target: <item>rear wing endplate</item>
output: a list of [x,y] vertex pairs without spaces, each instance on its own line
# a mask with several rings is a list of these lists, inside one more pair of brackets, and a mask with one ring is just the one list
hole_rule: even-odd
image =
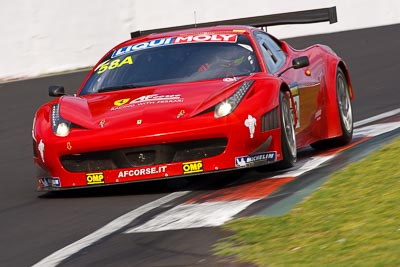
[[272,26],[292,24],[303,24],[323,22],[329,21],[330,24],[337,22],[337,16],[336,7],[326,8],[309,10],[284,13],[260,16],[226,20],[202,23],[155,29],[140,31],[131,32],[131,38],[135,38],[141,36],[153,33],[160,33],[164,32],[188,29],[192,28],[209,27],[220,25],[246,25],[261,28]]

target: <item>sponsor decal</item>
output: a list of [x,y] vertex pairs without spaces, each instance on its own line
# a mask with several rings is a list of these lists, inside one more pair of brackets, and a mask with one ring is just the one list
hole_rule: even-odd
[[251,140],[254,136],[256,124],[256,119],[250,115],[249,114],[246,120],[245,120],[244,124],[248,129],[249,127],[250,136]]
[[59,178],[53,178],[52,181],[52,186],[55,187],[61,187],[61,183]]
[[183,98],[180,97],[182,96],[178,94],[174,95],[165,95],[151,94],[153,95],[148,95],[137,98],[131,101],[129,104],[137,105],[146,103],[150,102],[164,103],[179,102],[183,102]]
[[296,128],[300,128],[300,106],[299,91],[298,84],[296,83],[294,83],[290,85],[290,89],[293,97],[295,107],[293,107],[291,100],[290,103],[290,107],[293,111],[294,109],[296,110],[297,120]]
[[226,82],[233,82],[239,80],[238,78],[234,77],[232,78],[224,78],[223,81]]
[[119,178],[133,177],[147,175],[154,174],[165,173],[167,168],[167,166],[159,166],[157,167],[150,167],[133,169],[121,171],[119,172],[118,177]]
[[235,158],[235,166],[238,167],[248,167],[260,162],[272,162],[276,161],[276,152],[264,152],[266,153],[261,153],[254,155],[250,155],[238,157]]
[[107,120],[103,119],[99,122],[99,127],[102,128],[104,128],[106,121]]
[[175,44],[180,43],[204,42],[228,42],[235,43],[237,40],[237,35],[235,34],[200,34],[202,35],[197,35],[181,36],[177,37],[174,41]]
[[61,187],[61,183],[59,178],[57,177],[41,177],[37,179],[39,183],[42,187],[43,188],[48,188],[50,187],[57,188]]
[[114,102],[114,106],[120,106],[124,105],[129,102],[130,98],[127,98],[123,99],[117,100]]
[[97,74],[101,74],[106,71],[109,70],[111,70],[119,68],[127,64],[130,65],[134,64],[131,56],[128,56],[122,60],[121,59],[109,60],[106,61],[99,65],[95,71]]
[[321,119],[322,112],[321,108],[320,110],[319,108],[315,114],[315,116],[314,116],[317,121]]
[[113,58],[126,54],[133,53],[133,52],[145,49],[163,46],[170,45],[173,43],[174,38],[161,38],[163,39],[158,39],[131,45],[120,48],[114,51],[111,57],[112,58]]
[[38,150],[40,153],[41,158],[43,163],[45,162],[44,156],[44,152],[45,146],[42,139],[41,139],[38,145]]
[[131,45],[120,48],[114,51],[111,57],[112,58],[118,57],[125,54],[129,54],[140,50],[158,47],[176,44],[188,43],[201,42],[228,42],[235,43],[237,40],[237,34],[199,34],[195,35],[191,35],[174,37],[164,38],[149,41]]
[[127,100],[125,104],[117,105],[111,108],[112,112],[114,110],[118,110],[132,107],[136,106],[140,106],[156,104],[180,103],[184,103],[184,98],[182,98],[180,94],[168,95],[150,94],[152,95],[147,95],[139,97],[133,100],[128,103],[128,101]]
[[244,30],[238,29],[236,30],[232,30],[232,32],[236,32],[241,33],[247,32]]
[[180,110],[180,111],[177,116],[177,118],[180,118],[186,114],[185,110]]
[[196,161],[182,163],[183,174],[189,174],[203,172],[203,162],[200,160]]
[[102,172],[98,172],[94,173],[86,173],[86,180],[88,185],[103,184],[104,184],[104,173]]

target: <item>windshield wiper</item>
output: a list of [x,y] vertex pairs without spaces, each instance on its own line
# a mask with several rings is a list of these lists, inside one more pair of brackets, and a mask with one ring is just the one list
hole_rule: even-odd
[[131,89],[135,88],[144,87],[144,85],[140,85],[130,84],[128,85],[123,85],[107,87],[99,89],[98,90],[97,92],[101,93],[102,92],[108,92],[118,90]]

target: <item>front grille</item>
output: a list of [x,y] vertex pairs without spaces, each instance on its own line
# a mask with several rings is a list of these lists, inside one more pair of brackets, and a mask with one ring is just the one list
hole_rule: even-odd
[[129,148],[120,149],[68,155],[62,156],[60,159],[61,163],[65,169],[71,172],[86,172],[107,170],[145,166],[160,164],[166,164],[176,162],[201,159],[215,156],[220,154],[225,150],[228,140],[225,138],[214,138],[216,139],[197,140],[193,141],[154,145]]

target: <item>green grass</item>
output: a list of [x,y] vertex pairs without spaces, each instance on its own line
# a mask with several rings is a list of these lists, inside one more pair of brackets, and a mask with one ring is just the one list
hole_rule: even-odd
[[256,216],[238,219],[223,225],[226,230],[232,231],[232,235],[216,244],[214,250],[217,255],[226,256],[235,256],[240,261],[253,263],[259,266],[400,266],[400,138],[391,144],[373,153],[363,160],[349,165],[341,171],[331,176],[325,184],[305,200],[297,205],[289,214],[279,217],[264,217]]

